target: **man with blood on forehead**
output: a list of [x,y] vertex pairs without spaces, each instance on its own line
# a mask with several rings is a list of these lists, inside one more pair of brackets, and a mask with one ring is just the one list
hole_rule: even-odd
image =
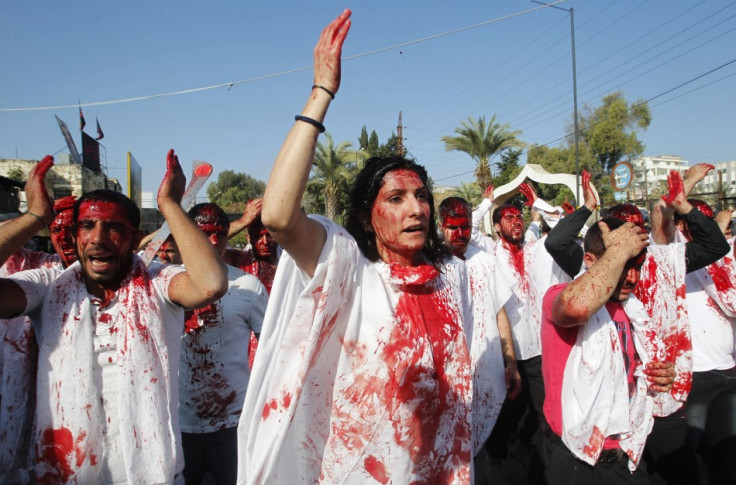
[[[509,298],[512,289],[493,285],[494,261],[489,254],[470,244],[472,209],[468,201],[459,197],[448,197],[438,207],[439,220],[444,243],[456,257],[464,260],[468,273],[473,305],[473,317],[474,325],[470,352],[473,369],[473,390],[474,454],[478,454],[493,429],[507,393],[511,399],[516,399],[521,389],[521,379],[518,372],[509,321],[502,304]],[[481,471],[476,468],[476,481]]]
[[[692,346],[692,387],[686,402],[686,419],[688,426],[688,444],[696,451],[704,444],[709,483],[736,483],[736,367],[734,339],[734,331],[736,327],[736,270],[731,253],[704,268],[688,273],[686,277],[686,298],[688,314],[692,316],[690,323]],[[681,214],[674,214],[674,231],[664,231],[655,243],[664,243],[693,241],[693,235],[688,221]],[[701,199],[687,199],[691,204],[707,218],[714,219],[713,209]],[[731,211],[726,211],[729,220]],[[733,247],[733,239],[728,243]]]
[[469,349],[472,330],[472,317],[465,266],[444,248],[437,233],[433,202],[426,170],[413,161],[398,157],[368,159],[353,184],[346,229],[323,217],[306,216],[300,206],[312,166],[317,140],[328,108],[340,85],[342,45],[350,27],[350,10],[346,10],[324,30],[314,50],[314,82],[309,98],[288,134],[274,164],[263,199],[262,222],[284,251],[275,280],[265,320],[239,427],[239,484],[303,483],[342,484],[384,483],[423,483],[454,484],[469,483],[472,478],[472,378]]
[[[655,241],[665,229],[673,210],[682,215],[693,230],[693,240],[686,243],[650,246],[634,294],[643,304],[657,331],[656,342],[660,359],[675,363],[676,376],[675,384],[669,392],[660,394],[655,399],[655,418],[654,429],[648,439],[645,457],[649,472],[669,482],[695,483],[697,476],[693,453],[685,445],[686,434],[685,413],[681,408],[690,390],[692,366],[692,346],[690,338],[690,324],[687,311],[685,281],[686,273],[702,268],[724,256],[729,248],[717,224],[693,208],[686,198],[687,193],[705,176],[712,166],[700,164],[691,167],[683,181],[679,173],[673,171],[668,178],[669,190],[652,212],[652,236]],[[571,275],[577,274],[581,268],[583,250],[574,240],[592,211],[584,207],[562,220],[548,236],[546,247],[557,263]],[[610,214],[643,226],[642,213],[632,206],[618,206]],[[583,172],[583,193],[588,198],[590,175]]]
[[[206,238],[188,218],[179,205],[186,180],[172,149],[167,156],[167,171],[158,194],[158,206],[179,242],[186,268],[154,264],[148,268],[134,252],[140,239],[140,211],[130,199],[116,192],[101,189],[85,194],[74,204],[73,238],[78,261],[64,269],[40,269],[23,271],[0,280],[0,316],[29,315],[39,348],[35,422],[35,480],[39,483],[178,483],[183,464],[177,417],[178,396],[177,375],[184,308],[197,308],[217,299],[227,290],[224,265]],[[29,213],[0,227],[0,261],[4,261],[54,215],[42,180],[54,161],[48,156],[33,169],[26,186]]]
[[[507,457],[509,437],[514,434],[524,414],[528,411],[524,432],[520,434],[522,443],[528,446],[542,419],[542,406],[544,399],[544,386],[541,371],[541,348],[540,331],[542,299],[547,289],[552,285],[571,280],[554,262],[544,248],[546,236],[529,242],[525,241],[524,224],[521,211],[516,206],[504,205],[495,211],[492,218],[494,230],[499,238],[495,243],[480,234],[479,227],[481,221],[493,204],[493,188],[489,187],[484,194],[484,199],[473,213],[473,228],[471,244],[484,250],[492,256],[494,267],[493,288],[510,288],[511,292],[498,304],[504,308],[511,326],[512,337],[523,391],[518,399],[507,399],[486,446],[494,468],[498,469],[499,461]],[[518,189],[526,198],[525,205],[532,207],[538,197],[530,184],[522,183]],[[536,483],[541,482],[541,471],[535,455],[529,478]]]
[[[217,484],[234,484],[236,480],[238,456],[237,451],[237,427],[250,377],[249,358],[249,342],[251,333],[259,334],[268,301],[267,291],[256,277],[233,266],[227,265],[228,290],[223,297],[203,308],[187,311],[185,315],[185,331],[181,340],[182,349],[179,370],[179,416],[185,462],[184,477],[187,484],[199,485],[207,472]],[[229,224],[227,214],[214,203],[201,203],[192,207],[188,214],[222,257],[226,249]]]
[[[280,254],[280,248],[271,235],[264,226],[261,219],[262,199],[255,199],[248,202],[242,216],[230,224],[230,229],[228,233],[228,239],[230,239],[245,229],[248,235],[249,245],[245,249],[241,250],[230,247],[227,248],[223,257],[225,262],[255,276],[265,286],[266,290],[270,294],[274,279]],[[255,333],[251,333],[249,348],[249,361],[252,368],[258,343]]]
[[[26,317],[22,316],[0,322],[0,402],[0,427],[3,431],[0,435],[0,477],[4,477],[0,482],[19,483],[27,483],[30,479],[28,473],[33,464],[28,462],[30,445],[29,437],[32,431],[32,419],[35,411],[33,395],[33,387],[35,383],[37,350],[30,320]],[[76,261],[73,238],[73,206],[76,200],[73,195],[54,200],[55,217],[49,226],[52,245],[57,254],[18,249],[0,268],[0,277],[5,277],[27,269],[50,268],[64,268]]]

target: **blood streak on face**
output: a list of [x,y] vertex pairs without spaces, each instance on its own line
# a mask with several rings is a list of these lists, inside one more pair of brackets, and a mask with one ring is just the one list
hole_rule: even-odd
[[523,220],[522,215],[519,209],[513,206],[505,206],[498,209],[500,212],[500,222],[496,224],[496,229],[498,232],[500,237],[504,242],[506,246],[511,245],[520,245],[523,240]]
[[82,202],[79,208],[75,239],[77,256],[82,266],[84,277],[90,292],[99,298],[104,298],[106,290],[114,291],[125,276],[130,268],[133,257],[134,243],[137,244],[138,230],[132,227],[125,216],[125,209],[117,203],[93,200]]
[[426,244],[430,211],[428,190],[417,173],[406,169],[392,170],[384,175],[381,187],[371,209],[371,226],[375,233],[376,247],[383,262],[393,262],[408,266],[417,265],[420,252]]
[[69,209],[58,211],[54,219],[49,226],[52,244],[56,252],[61,258],[63,266],[66,267],[72,264],[76,261],[77,257],[75,250],[74,237],[73,209]]
[[252,246],[255,257],[260,260],[270,260],[275,262],[277,243],[263,225],[254,223],[247,228],[249,240]]
[[228,228],[222,225],[218,220],[218,214],[214,205],[210,205],[203,208],[199,214],[194,219],[196,224],[205,234],[221,256],[224,255],[227,245],[227,238]]
[[464,204],[457,202],[450,207],[450,212],[455,215],[447,215],[444,219],[441,228],[445,242],[451,249],[454,255],[458,257],[463,258],[470,240],[471,226],[471,217],[467,212],[467,208]]

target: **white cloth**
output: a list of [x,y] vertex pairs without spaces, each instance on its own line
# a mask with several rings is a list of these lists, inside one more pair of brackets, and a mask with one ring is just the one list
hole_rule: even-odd
[[425,271],[432,267],[404,268],[367,261],[348,232],[323,217],[315,217],[327,230],[327,238],[312,279],[303,273],[286,253],[278,267],[239,427],[239,484],[318,483],[363,484],[375,479],[384,483],[468,483],[471,478],[471,413],[472,389],[469,354],[464,330],[471,334],[472,313],[466,297],[468,284],[464,264],[456,258],[446,262],[439,273]]
[[[31,478],[26,479],[28,466],[31,430],[34,411],[33,387],[35,382],[37,353],[30,321],[27,317],[22,316],[11,319],[0,319],[0,403],[0,465],[0,483],[27,483]],[[21,249],[12,255],[0,268],[0,277],[6,277],[20,271],[41,268],[62,268],[60,256]]]
[[632,297],[622,304],[630,321],[634,345],[643,364],[635,371],[635,387],[630,397],[624,361],[621,357],[621,344],[615,324],[605,306],[601,307],[586,324],[579,328],[577,339],[567,360],[563,381],[561,398],[563,427],[562,440],[571,452],[579,459],[594,466],[602,450],[605,439],[610,436],[619,435],[619,444],[629,457],[629,469],[633,471],[638,465],[647,437],[653,426],[654,399],[649,395],[643,368],[655,351],[652,335],[657,332],[651,328],[648,315],[641,302]]
[[512,293],[504,305],[512,328],[512,334],[517,360],[525,360],[541,355],[541,330],[542,302],[547,289],[556,284],[572,281],[570,277],[557,265],[544,247],[546,236],[530,242],[524,242],[519,253],[513,253],[504,246],[502,239],[494,242],[489,238],[480,234],[479,227],[480,222],[491,206],[490,200],[484,198],[477,209],[473,211],[472,221],[471,246],[475,246],[491,254],[494,260],[496,269],[494,286],[500,287],[512,284]]
[[35,439],[37,451],[36,479],[64,483],[100,483],[105,462],[99,392],[94,385],[93,370],[96,364],[93,346],[95,321],[112,322],[116,339],[119,398],[116,403],[120,430],[119,442],[129,484],[171,483],[183,467],[177,413],[178,399],[177,372],[184,312],[167,298],[170,281],[184,268],[154,264],[147,268],[138,256],[134,256],[133,266],[111,301],[97,312],[91,310],[93,297],[87,291],[78,262],[61,272],[34,269],[11,276],[24,290],[28,304],[26,312],[31,318],[39,345],[39,364]]
[[634,290],[634,294],[642,303],[650,316],[653,328],[657,329],[655,341],[656,353],[658,360],[674,362],[676,374],[675,381],[669,393],[658,393],[655,399],[655,416],[666,416],[679,409],[686,400],[692,384],[692,346],[689,320],[687,311],[685,278],[686,274],[685,243],[675,243],[661,246],[648,246],[647,256],[642,267],[640,279]]
[[511,289],[509,285],[494,284],[494,260],[489,254],[474,246],[468,246],[465,256],[465,262],[468,272],[473,309],[473,328],[470,354],[473,372],[473,451],[476,455],[490,435],[497,419],[506,394],[504,361],[497,321],[497,314],[511,295]]
[[250,376],[248,352],[251,332],[260,333],[268,298],[265,287],[253,276],[233,266],[228,266],[228,291],[221,299],[205,308],[187,314],[187,326],[197,327],[184,332],[181,340],[182,348],[179,370],[179,415],[181,431],[189,433],[208,433],[237,426]]

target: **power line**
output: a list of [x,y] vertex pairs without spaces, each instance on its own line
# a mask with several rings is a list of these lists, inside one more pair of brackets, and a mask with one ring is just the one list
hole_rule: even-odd
[[[234,86],[264,80],[311,69],[311,65],[270,74],[246,79],[238,81],[228,82],[202,87],[172,92],[141,96],[114,100],[51,106],[14,108],[0,108],[0,112],[10,112],[55,110],[126,103],[194,93],[227,87],[229,91]],[[539,6],[497,18],[488,20],[467,26],[418,39],[382,48],[343,58],[343,62],[390,51],[467,31],[530,13],[548,6]],[[554,5],[565,2],[567,0],[557,0],[547,5]]]
[[[645,100],[631,105],[627,110],[630,111],[644,104],[657,99],[713,73],[718,71],[732,64],[736,63],[736,57],[710,70],[681,83],[671,88],[657,94]],[[716,82],[730,77],[736,74],[733,73],[693,89],[687,92],[657,104],[660,105],[708,86]],[[568,133],[547,143],[538,146],[549,146],[563,140],[568,137],[573,135],[573,133]],[[606,117],[596,122],[580,128],[580,131],[583,132],[609,119]],[[469,174],[475,172],[472,169],[471,171],[459,173],[451,176],[435,179],[435,181],[439,181],[460,176]],[[523,153],[529,150],[523,149],[522,152]]]

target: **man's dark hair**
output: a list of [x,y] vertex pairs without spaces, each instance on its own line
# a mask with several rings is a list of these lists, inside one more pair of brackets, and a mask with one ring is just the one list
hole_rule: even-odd
[[76,201],[73,207],[73,216],[75,224],[78,222],[79,210],[81,203],[95,201],[113,203],[120,205],[124,210],[126,218],[134,229],[138,229],[140,225],[140,210],[136,204],[128,197],[121,193],[107,189],[99,189],[84,194]]
[[450,255],[449,250],[444,247],[439,237],[437,229],[433,196],[429,186],[427,173],[424,167],[411,160],[396,156],[390,157],[373,157],[367,160],[365,166],[358,174],[353,185],[351,193],[350,207],[345,226],[347,230],[355,239],[360,249],[366,258],[374,262],[380,259],[375,240],[375,233],[367,230],[361,221],[361,217],[370,217],[370,212],[387,173],[396,170],[409,170],[417,174],[427,189],[430,212],[427,241],[421,252],[430,263],[436,266],[446,257]]
[[[714,218],[714,212],[712,208],[709,204],[702,200],[698,199],[688,199],[688,201],[694,208],[698,210],[704,215],[712,219]],[[687,224],[687,222],[684,217],[684,216],[677,212],[675,212],[674,217],[675,222],[682,220]]]
[[189,211],[188,216],[198,225],[205,225],[210,224],[223,227],[226,234],[229,231],[230,223],[226,213],[224,211],[220,206],[214,203],[202,203],[194,205]]
[[[438,213],[440,224],[443,224],[445,219],[448,217],[461,217],[470,215],[472,211],[472,206],[467,200],[461,197],[452,196],[445,199],[441,202],[438,209]],[[463,212],[457,210],[462,207]]]

